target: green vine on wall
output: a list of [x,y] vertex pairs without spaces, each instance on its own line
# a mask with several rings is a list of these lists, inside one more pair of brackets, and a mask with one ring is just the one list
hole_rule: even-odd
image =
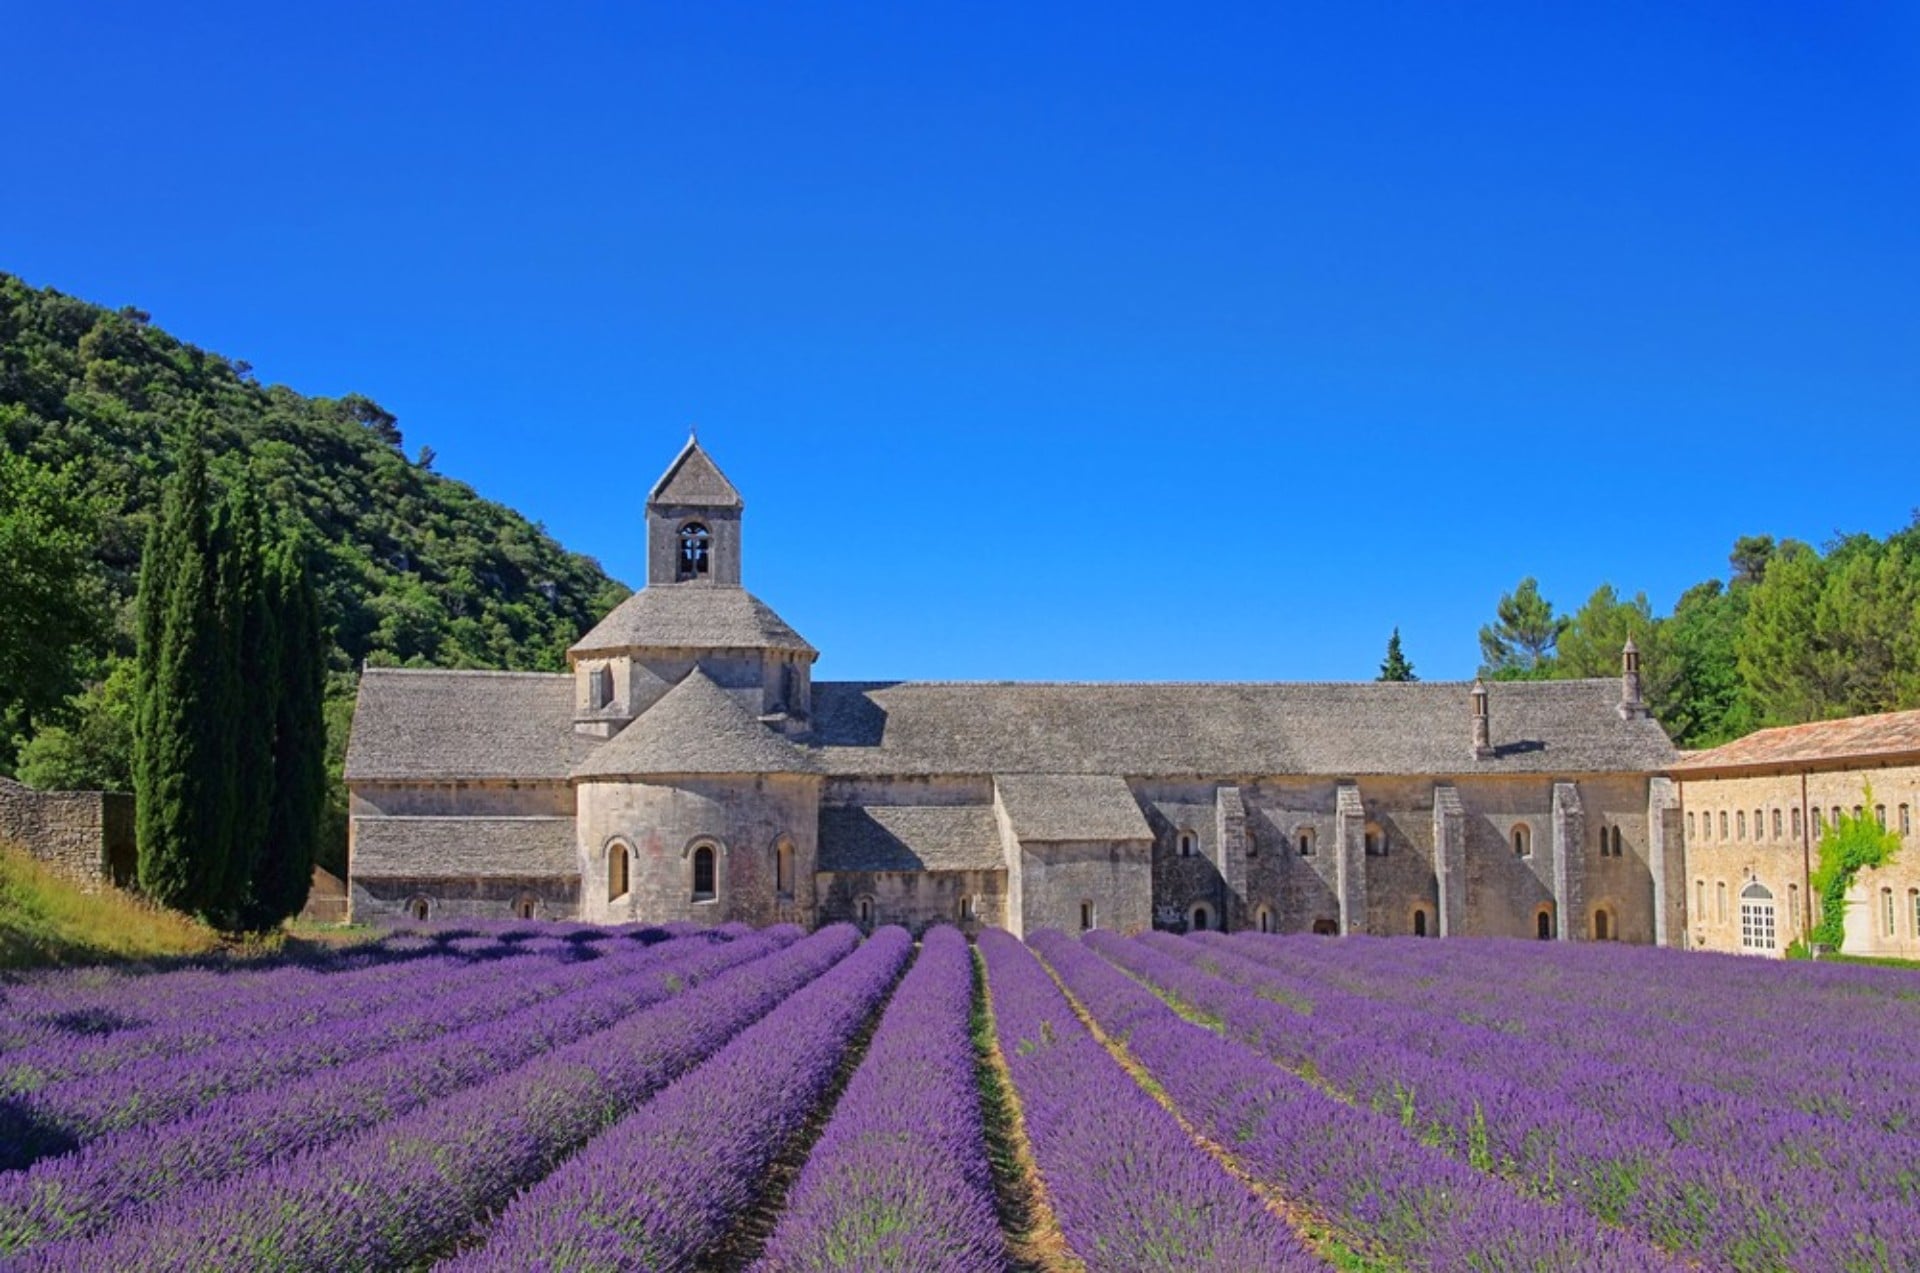
[[1821,899],[1821,915],[1811,934],[1812,941],[1838,953],[1844,947],[1846,898],[1860,869],[1878,868],[1890,861],[1902,843],[1899,835],[1881,826],[1874,812],[1873,790],[1869,784],[1863,786],[1863,801],[1855,815],[1843,815],[1823,834],[1819,843],[1819,865],[1812,877],[1812,887]]

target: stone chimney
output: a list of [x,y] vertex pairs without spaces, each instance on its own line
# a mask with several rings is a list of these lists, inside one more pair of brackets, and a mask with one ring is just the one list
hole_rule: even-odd
[[1471,688],[1470,695],[1472,707],[1473,748],[1476,759],[1484,760],[1493,757],[1494,751],[1490,737],[1489,697],[1486,685],[1477,678]]
[[1617,710],[1623,720],[1643,719],[1649,715],[1648,710],[1642,699],[1642,685],[1639,650],[1630,635],[1622,651],[1622,698]]

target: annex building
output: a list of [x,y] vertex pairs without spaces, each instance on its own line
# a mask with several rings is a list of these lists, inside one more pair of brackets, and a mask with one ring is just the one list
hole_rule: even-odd
[[816,649],[742,584],[743,500],[706,451],[690,439],[647,501],[648,581],[570,649],[568,674],[367,669],[345,764],[350,796],[350,893],[356,920],[545,915],[607,922],[668,920],[998,926],[1011,930],[1201,928],[1683,942],[1687,877],[1672,744],[1641,702],[1637,654],[1628,646],[1620,679],[1529,683],[1071,683],[815,682]]

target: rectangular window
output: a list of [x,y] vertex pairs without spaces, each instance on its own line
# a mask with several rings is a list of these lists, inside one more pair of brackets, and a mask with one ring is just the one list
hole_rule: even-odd
[[1812,809],[1813,829],[1816,836],[1824,835],[1825,829],[1825,821],[1823,812],[1818,806]]
[[1920,938],[1920,889],[1909,890],[1908,898],[1909,902],[1909,916],[1912,927],[1912,935],[1916,938]]
[[1799,932],[1801,925],[1801,919],[1799,885],[1789,884],[1788,889],[1790,924],[1795,934]]
[[1091,931],[1094,926],[1094,906],[1090,900],[1084,900],[1080,905],[1080,926],[1082,931]]
[[1904,803],[1899,806],[1899,829],[1901,834],[1905,835],[1911,833],[1910,805]]
[[1887,826],[1886,808],[1884,804],[1875,805],[1875,815],[1876,821],[1881,830],[1885,830]]
[[1772,951],[1775,947],[1775,925],[1774,908],[1771,902],[1743,900],[1741,904],[1741,944],[1744,949]]
[[1895,917],[1893,892],[1891,888],[1884,888],[1881,890],[1883,905],[1884,927],[1884,936],[1891,937],[1895,935]]

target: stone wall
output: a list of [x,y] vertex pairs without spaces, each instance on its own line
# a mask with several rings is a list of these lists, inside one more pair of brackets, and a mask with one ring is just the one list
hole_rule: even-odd
[[0,777],[0,841],[15,844],[65,878],[89,890],[107,884],[126,886],[133,882],[136,860],[133,799],[126,794],[89,792],[43,792]]
[[[817,875],[818,923],[854,922],[871,931],[874,927],[890,924],[904,926],[917,935],[942,922],[975,936],[984,927],[1007,927],[1007,879],[1005,870],[982,871],[822,872]],[[972,918],[962,917],[962,899],[967,902]],[[863,920],[861,902],[867,903]]]
[[[1804,938],[1818,918],[1819,903],[1810,879],[1818,864],[1818,842],[1836,807],[1850,816],[1857,805],[1865,808],[1864,784],[1872,783],[1874,804],[1885,808],[1887,825],[1912,846],[1915,820],[1920,817],[1920,766],[1841,768],[1689,780],[1678,783],[1686,849],[1687,943],[1691,948],[1779,956],[1792,941]],[[1907,847],[1885,868],[1861,871],[1849,896],[1845,953],[1920,958],[1920,854]],[[1771,943],[1760,910],[1772,906]],[[1742,924],[1742,895],[1751,891],[1748,921]]]
[[575,919],[579,910],[579,877],[498,877],[484,878],[434,876],[361,878],[356,876],[351,880],[350,897],[351,918],[357,923],[383,926],[423,919],[434,923],[464,919],[509,919],[529,916],[540,919]]
[[[1022,878],[1019,911],[1008,916],[1008,930],[1024,937],[1050,927],[1075,935],[1087,926],[1130,934],[1147,930],[1154,925],[1150,846],[1142,842],[1087,842],[1022,843],[1017,858]],[[1090,925],[1083,925],[1083,906],[1091,906]]]

